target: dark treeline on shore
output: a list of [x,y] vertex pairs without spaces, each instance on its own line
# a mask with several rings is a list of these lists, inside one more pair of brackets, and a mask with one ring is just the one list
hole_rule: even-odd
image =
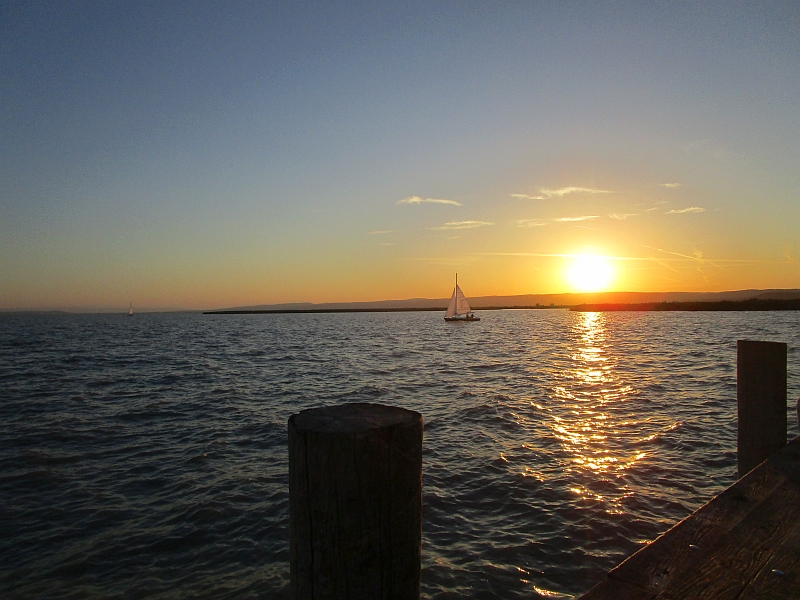
[[670,302],[626,303],[605,303],[583,304],[570,307],[570,311],[589,312],[630,311],[767,311],[800,310],[800,299],[749,299],[738,301],[683,302]]

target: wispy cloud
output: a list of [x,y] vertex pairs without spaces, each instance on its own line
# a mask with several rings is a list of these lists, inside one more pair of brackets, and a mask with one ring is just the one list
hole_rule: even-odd
[[[585,256],[584,254],[568,253],[543,253],[521,252],[492,252],[488,253],[482,253],[483,255],[500,256],[540,257],[549,258],[579,258]],[[601,257],[609,260],[626,261],[649,261],[654,259],[643,257],[634,257],[616,256],[602,255]]]
[[616,220],[624,220],[637,215],[634,213],[610,213],[609,217]]
[[456,201],[447,199],[429,198],[422,198],[418,196],[412,196],[397,201],[396,204],[402,205],[403,204],[422,204],[426,203],[451,205],[458,206],[462,204]]
[[461,254],[451,257],[407,257],[403,260],[412,261],[429,262],[442,265],[447,265],[452,266],[462,264],[465,262],[476,262],[481,260],[481,256],[477,254],[470,255],[466,254]]
[[605,194],[614,193],[613,191],[607,190],[579,187],[561,187],[563,188],[553,189],[540,188],[540,192],[548,197],[562,197],[566,195],[577,193],[592,194]]
[[675,256],[677,256],[683,259],[700,262],[700,263],[707,262],[703,257],[703,253],[699,250],[694,251],[693,255],[689,255],[672,251],[666,250],[659,248],[648,246],[643,245],[642,247],[657,251],[658,252]]
[[539,219],[524,219],[515,221],[518,227],[538,227],[547,225],[547,222]]
[[[678,257],[679,258],[664,258],[652,256],[621,256],[603,255],[602,258],[615,261],[650,262],[659,264],[688,262],[695,264],[709,264],[719,266],[715,263],[730,265],[742,265],[782,263],[784,261],[771,261],[748,259],[711,259],[703,258],[701,252],[695,252],[694,256],[646,246],[642,246],[663,253]],[[565,253],[543,253],[521,252],[490,252],[478,254],[486,256],[535,257],[552,258],[578,258],[584,256],[583,254]]]
[[541,195],[531,195],[519,193],[515,193],[510,196],[514,198],[533,200],[546,200],[548,197]]
[[541,227],[553,222],[562,223],[570,223],[595,220],[599,218],[599,216],[593,215],[583,215],[585,216],[564,217],[545,219],[522,219],[515,222],[517,227]]
[[448,222],[441,226],[430,228],[433,230],[448,230],[469,229],[495,225],[491,222],[468,220],[466,221],[454,221]]
[[599,218],[599,216],[593,215],[586,215],[582,216],[568,217],[563,217],[551,219],[555,222],[576,222],[594,220]]
[[661,187],[672,189],[682,187],[682,185],[683,184],[675,182],[677,183],[664,183],[658,185]]
[[368,235],[379,235],[384,234],[391,233],[395,230],[376,230],[368,232]]
[[520,193],[511,194],[511,197],[523,199],[538,200],[545,200],[555,198],[560,198],[567,195],[579,193],[582,194],[609,194],[615,192],[607,190],[569,186],[555,189],[539,188],[539,195],[532,195]]
[[696,213],[700,213],[705,212],[705,208],[699,207],[689,207],[682,209],[675,209],[667,211],[665,214],[681,214]]

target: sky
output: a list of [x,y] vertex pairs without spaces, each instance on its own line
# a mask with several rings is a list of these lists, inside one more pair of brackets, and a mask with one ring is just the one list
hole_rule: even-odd
[[450,296],[455,272],[467,296],[557,293],[588,289],[590,272],[604,272],[596,288],[623,291],[704,291],[800,287],[800,8],[797,2],[442,2],[0,2],[0,310],[31,309],[126,310],[131,302],[136,309],[199,309],[288,302],[363,301]]

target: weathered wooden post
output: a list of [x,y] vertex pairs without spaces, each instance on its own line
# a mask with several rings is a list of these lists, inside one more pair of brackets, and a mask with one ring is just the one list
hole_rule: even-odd
[[742,477],[773,453],[783,447],[787,442],[787,347],[786,343],[738,340],[737,345],[737,394],[738,416],[738,476]]
[[797,401],[796,408],[796,412],[797,416],[798,428],[800,428],[800,398],[799,396]]
[[421,523],[422,417],[418,412],[376,404],[354,403],[306,410],[291,416],[288,423],[290,499],[290,564],[292,599],[418,599],[420,592]]

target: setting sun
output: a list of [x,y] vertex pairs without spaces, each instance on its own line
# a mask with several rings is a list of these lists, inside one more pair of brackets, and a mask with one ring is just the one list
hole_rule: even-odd
[[573,257],[566,271],[566,278],[573,290],[581,292],[594,292],[606,290],[609,286],[613,277],[613,269],[608,259],[602,256],[588,255],[578,255]]

